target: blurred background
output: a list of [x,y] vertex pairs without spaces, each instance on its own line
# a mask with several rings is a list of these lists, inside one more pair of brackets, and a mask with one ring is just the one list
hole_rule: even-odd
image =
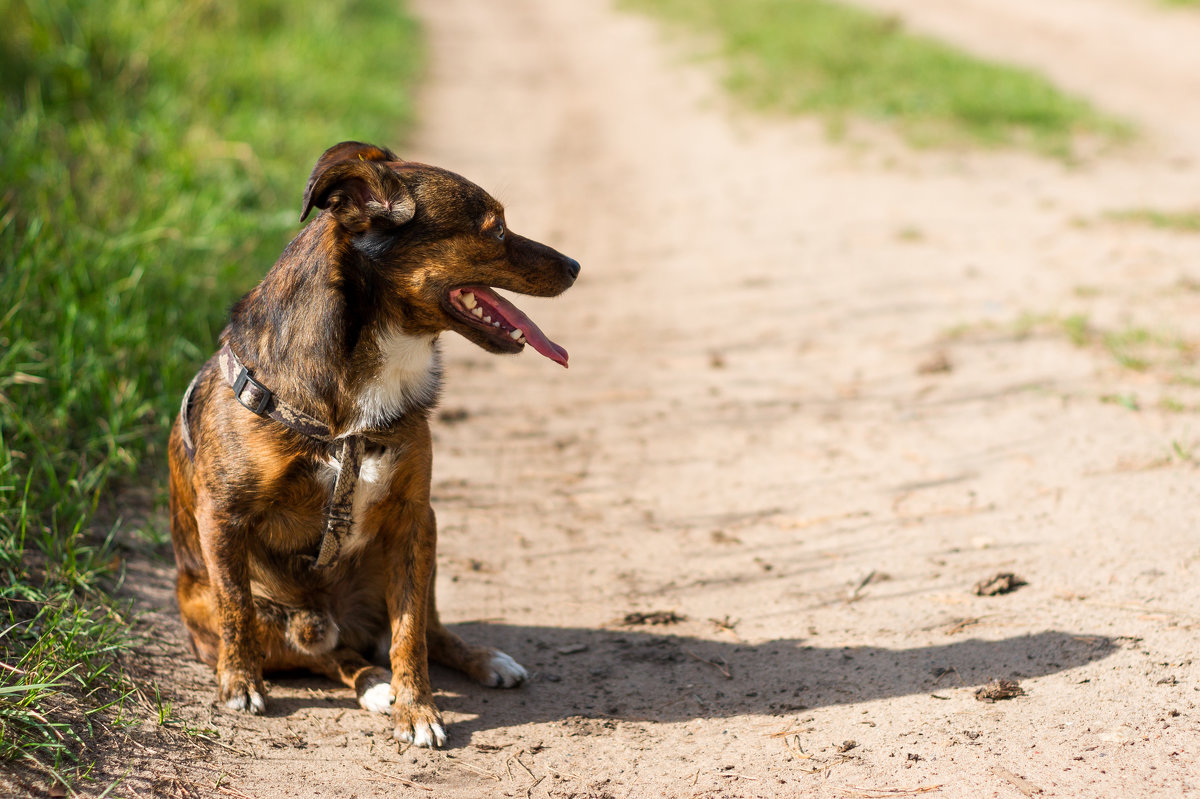
[[[976,0],[624,0],[541,7],[525,2],[492,17],[463,1],[429,27],[430,3],[389,0],[0,0],[0,712],[0,765],[18,785],[83,785],[96,754],[132,720],[171,715],[123,654],[139,645],[122,582],[134,560],[169,572],[164,445],[184,386],[212,350],[231,303],[258,280],[296,231],[304,179],[317,155],[334,142],[354,138],[444,160],[529,213],[520,229],[581,259],[590,311],[547,313],[580,341],[581,375],[558,395],[556,446],[573,459],[572,440],[591,442],[578,494],[606,507],[630,501],[606,521],[641,544],[636,526],[714,541],[719,510],[762,508],[738,542],[769,544],[782,531],[913,503],[936,515],[947,499],[919,494],[928,481],[971,479],[971,514],[1019,485],[1020,505],[1053,496],[1059,455],[1081,474],[1148,463],[1180,491],[1200,452],[1196,242],[1200,221],[1194,174],[1200,152],[1200,0],[1063,0],[1054,4]],[[640,53],[578,49],[594,23],[616,42],[654,41],[686,78],[661,81]],[[494,376],[465,345],[449,344],[468,386],[484,391]],[[626,407],[616,422],[588,429],[568,407]],[[698,546],[694,570],[721,575],[727,550]],[[677,542],[647,559],[646,572],[667,585]],[[1002,418],[986,436],[939,427],[946,415],[965,426]],[[470,464],[466,443],[447,431],[450,464]],[[555,60],[524,62],[519,55],[553,39]],[[430,93],[453,78],[491,95],[476,102],[466,88]],[[1163,536],[1185,542],[1189,529],[1176,512]],[[638,426],[641,448],[623,452],[624,425]],[[1026,407],[969,404],[1016,394]],[[829,571],[832,593],[860,576]],[[1109,506],[1109,518],[1138,501],[1138,492]],[[864,482],[880,495],[850,507]],[[1065,426],[1057,408],[1087,410]],[[679,442],[667,458],[653,441]]]

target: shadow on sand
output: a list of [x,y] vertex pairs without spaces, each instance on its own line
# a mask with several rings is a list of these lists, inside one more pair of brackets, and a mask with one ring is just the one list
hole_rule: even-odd
[[[821,648],[793,640],[776,640],[758,644],[731,643],[632,629],[543,628],[479,623],[453,626],[467,640],[492,644],[515,656],[533,675],[526,687],[508,691],[489,690],[450,670],[435,666],[430,671],[440,709],[464,716],[454,720],[456,746],[470,740],[471,733],[492,728],[548,721],[570,721],[584,725],[618,721],[668,722],[747,715],[793,715],[806,710],[911,695],[945,694],[955,689],[982,685],[996,678],[1029,679],[1057,673],[1102,659],[1117,649],[1107,637],[1051,631],[994,641],[963,639],[942,645],[902,649],[870,647]],[[267,714],[286,716],[314,703],[289,691],[293,696],[274,695]],[[278,674],[273,679],[279,686],[339,690],[323,679]]]

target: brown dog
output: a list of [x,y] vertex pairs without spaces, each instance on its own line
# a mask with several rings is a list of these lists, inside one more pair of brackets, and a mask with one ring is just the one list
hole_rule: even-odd
[[[423,746],[441,746],[446,736],[431,694],[427,659],[453,667],[485,685],[511,687],[524,682],[528,674],[513,658],[492,648],[469,645],[440,624],[434,598],[436,527],[430,503],[431,443],[428,415],[438,396],[440,377],[439,333],[452,329],[492,353],[516,353],[526,344],[565,367],[568,355],[492,287],[538,296],[556,296],[572,285],[580,269],[577,261],[507,230],[502,206],[479,187],[446,170],[400,160],[387,149],[346,141],[328,150],[316,164],[304,195],[302,221],[313,208],[325,209],[294,239],[262,282],[235,305],[218,354],[205,364],[189,389],[170,439],[172,535],[178,570],[177,599],[196,654],[217,671],[219,697],[230,708],[261,714],[265,708],[264,670],[309,669],[352,686],[363,708],[393,714],[395,738]],[[386,651],[391,673],[368,660]]]

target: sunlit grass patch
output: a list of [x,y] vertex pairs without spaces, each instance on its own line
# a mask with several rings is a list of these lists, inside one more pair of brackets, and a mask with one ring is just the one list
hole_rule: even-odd
[[117,654],[127,643],[127,617],[109,597],[121,575],[123,519],[146,509],[124,507],[122,484],[161,484],[166,435],[186,382],[211,349],[230,303],[270,267],[283,245],[295,234],[307,172],[327,145],[353,137],[396,144],[412,118],[411,91],[421,60],[417,27],[394,0],[245,0],[239,3],[176,0],[0,0],[0,316],[0,756],[53,771],[69,782],[88,773],[90,726],[125,695]]
[[1018,324],[1028,332],[1059,333],[1067,338],[1075,347],[1104,350],[1121,368],[1136,372],[1159,371],[1173,382],[1177,379],[1183,383],[1194,370],[1200,357],[1200,344],[1168,331],[1136,325],[1125,325],[1108,328],[1096,325],[1085,314],[1074,314],[1063,317],[1052,315],[1028,317],[1029,321]]
[[1111,211],[1106,214],[1107,219],[1118,222],[1143,225],[1159,229],[1187,233],[1200,233],[1200,210],[1182,210],[1172,211],[1148,208],[1136,208]]
[[992,146],[1023,146],[1058,157],[1069,157],[1079,136],[1118,140],[1130,134],[1128,125],[1098,112],[1083,100],[1066,94],[1032,71],[977,59],[931,38],[908,33],[897,19],[821,0],[622,0],[625,7],[648,12],[717,40],[717,50],[727,63],[726,82],[732,91],[755,107],[792,113],[818,113],[837,129],[851,116],[879,120],[895,125],[909,141],[918,144],[976,143]]
[[962,343],[984,340],[995,341],[1022,341],[1034,338],[1063,338],[1076,347],[1106,353],[1118,367],[1128,371],[1152,374],[1164,383],[1182,386],[1200,386],[1200,342],[1162,328],[1133,325],[1104,326],[1094,323],[1086,314],[1078,313],[1064,316],[1052,313],[1023,312],[1010,322],[989,321],[974,324],[966,323],[949,328],[940,336],[945,342]]

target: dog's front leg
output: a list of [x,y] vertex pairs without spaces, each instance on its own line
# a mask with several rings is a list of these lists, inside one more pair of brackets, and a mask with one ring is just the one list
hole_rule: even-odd
[[427,633],[426,611],[436,556],[436,524],[432,508],[410,511],[417,517],[404,527],[412,531],[407,538],[400,536],[400,551],[395,553],[393,564],[394,572],[388,582],[387,597],[391,627],[390,661],[393,675],[391,686],[395,702],[393,711],[394,737],[399,741],[425,747],[441,747],[446,739],[442,718],[434,703],[428,674]]
[[202,555],[215,598],[219,645],[217,672],[219,699],[231,709],[263,714],[266,706],[266,692],[262,675],[262,652],[255,630],[255,613],[251,592],[243,532],[224,519],[209,497],[198,497],[197,517]]

